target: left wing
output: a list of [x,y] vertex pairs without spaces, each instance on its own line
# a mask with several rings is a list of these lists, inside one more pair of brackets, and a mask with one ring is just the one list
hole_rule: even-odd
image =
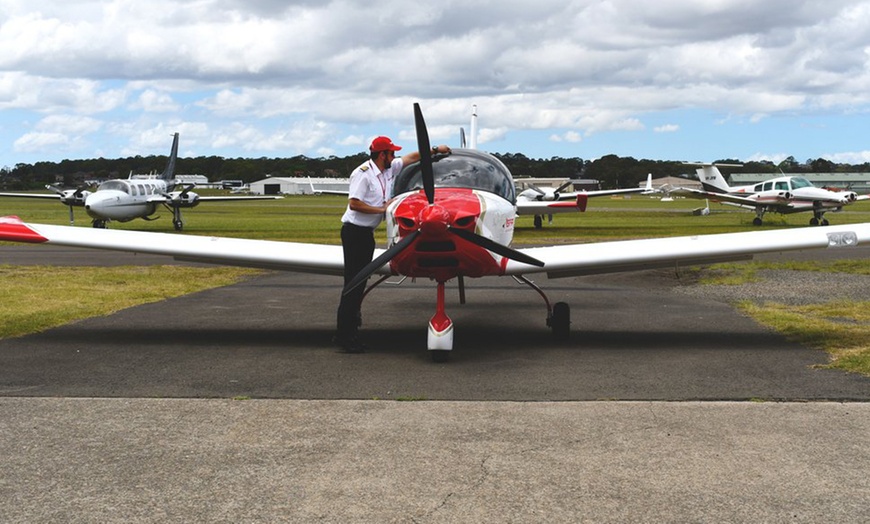
[[518,251],[544,262],[543,268],[508,260],[504,274],[545,273],[551,278],[630,271],[666,267],[673,267],[751,259],[754,254],[769,252],[815,249],[846,249],[870,242],[870,223],[824,227],[816,226],[792,229],[675,237],[518,249]]
[[[756,253],[811,249],[845,249],[870,242],[870,223],[848,225],[637,240],[516,249],[522,253],[544,262],[543,268],[507,259],[504,267],[507,275],[545,272],[552,278],[636,270],[679,265],[688,265],[747,259]],[[86,228],[25,223],[16,217],[2,217],[0,221],[0,240],[61,245],[65,246],[166,255],[179,260],[238,266],[335,275],[341,275],[343,271],[342,246],[231,238],[178,235],[173,234]],[[387,264],[376,271],[382,275],[391,273]],[[377,249],[375,258],[385,251]]]

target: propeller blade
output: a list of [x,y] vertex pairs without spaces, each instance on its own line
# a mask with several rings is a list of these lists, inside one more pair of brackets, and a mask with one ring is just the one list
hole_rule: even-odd
[[574,183],[573,181],[569,180],[569,181],[559,186],[555,191],[555,193],[560,193]]
[[462,229],[451,228],[447,230],[464,239],[488,250],[505,257],[520,262],[541,267],[545,266],[544,262],[499,243],[470,231]]
[[394,257],[408,247],[418,235],[420,231],[414,231],[403,238],[366,266],[344,287],[342,294],[345,295],[349,293],[357,287],[365,282],[369,277],[372,274]]
[[428,133],[419,103],[414,103],[415,126],[416,130],[418,150],[420,157],[421,170],[424,189],[428,201],[430,205],[434,203],[434,175],[432,165],[431,148]]
[[528,184],[528,187],[532,189],[536,192],[544,196],[545,192],[537,186],[533,184]]

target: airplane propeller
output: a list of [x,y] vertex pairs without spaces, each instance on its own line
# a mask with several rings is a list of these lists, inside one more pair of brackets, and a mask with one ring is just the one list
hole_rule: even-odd
[[[420,217],[431,217],[430,221],[423,219],[417,230],[412,231],[366,266],[344,287],[343,294],[347,294],[366,281],[377,270],[411,245],[424,228],[434,228],[437,222],[444,221],[444,214],[436,212],[432,213],[423,212]],[[419,103],[414,103],[415,124],[423,185],[424,192],[431,210],[435,203],[435,187],[433,166],[429,136]],[[543,262],[509,247],[465,229],[455,228],[445,222],[443,226],[447,231],[467,241],[507,258],[543,268]]]

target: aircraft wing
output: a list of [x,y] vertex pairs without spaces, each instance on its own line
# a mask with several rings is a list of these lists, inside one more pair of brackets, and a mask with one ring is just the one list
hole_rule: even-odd
[[61,195],[57,194],[49,194],[27,193],[0,193],[0,197],[7,197],[30,198],[52,199],[56,200],[61,198]]
[[[44,243],[53,245],[171,256],[178,260],[236,266],[324,274],[343,275],[343,251],[341,246],[316,244],[158,233],[36,224],[26,224],[16,217],[0,217],[0,240],[30,243]],[[388,268],[383,268],[381,274],[389,274]],[[384,250],[376,250],[376,257]]]
[[269,195],[264,195],[260,196],[199,196],[198,201],[209,201],[213,202],[218,201],[226,201],[249,200],[276,200],[283,199],[283,196]]
[[[198,196],[195,202],[201,202],[206,201],[211,202],[222,201],[267,200],[276,200],[284,198],[283,196],[268,195],[264,195],[260,196]],[[172,202],[172,199],[162,195],[152,195],[146,200],[150,203],[168,203]]]
[[732,194],[720,193],[681,187],[670,189],[667,193],[672,196],[680,196],[698,199],[708,199],[716,202],[727,203],[751,209],[754,209],[760,206],[768,208],[787,209],[793,206],[780,200],[775,200],[768,202],[748,198]]
[[[678,237],[525,248],[516,250],[544,262],[543,268],[508,259],[505,266],[505,274],[545,273],[552,278],[701,264],[748,259],[758,253],[813,249],[848,249],[860,244],[870,243],[870,223]],[[17,217],[0,217],[0,241],[39,243],[76,247],[171,256],[178,260],[236,266],[336,275],[343,274],[343,254],[341,246],[273,241],[86,228],[24,223]],[[383,275],[389,274],[389,265],[385,265],[376,272]],[[376,249],[375,258],[383,253],[384,249]]]
[[516,209],[518,215],[541,215],[571,212],[585,211],[587,202],[585,195],[578,194],[573,201],[564,200],[550,201],[517,200]]
[[544,262],[544,267],[539,267],[509,260],[506,266],[505,274],[547,273],[548,277],[553,278],[667,267],[675,267],[750,259],[757,253],[813,249],[847,249],[860,244],[870,243],[870,223],[837,226],[788,229],[622,241],[518,249],[518,251]]

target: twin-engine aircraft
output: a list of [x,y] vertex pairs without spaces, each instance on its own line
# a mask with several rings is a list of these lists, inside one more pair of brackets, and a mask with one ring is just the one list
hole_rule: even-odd
[[55,186],[46,186],[57,194],[0,193],[0,197],[45,198],[58,199],[63,204],[69,206],[70,226],[74,224],[73,207],[83,207],[92,220],[93,227],[105,229],[110,221],[126,222],[138,218],[153,220],[158,217],[151,218],[161,204],[173,213],[173,225],[176,231],[181,231],[184,225],[180,209],[196,207],[201,202],[277,199],[281,196],[200,196],[192,190],[194,185],[177,182],[174,178],[174,173],[177,156],[179,134],[175,132],[170,156],[166,167],[162,175],[145,178],[134,178],[109,180],[102,183],[94,193],[83,189],[62,189]]
[[766,212],[789,214],[801,212],[812,212],[813,216],[808,223],[813,226],[830,224],[824,216],[827,211],[839,211],[845,206],[861,200],[870,199],[870,195],[858,195],[852,191],[832,191],[814,186],[808,179],[798,176],[783,176],[752,185],[731,187],[722,175],[717,166],[741,167],[737,164],[689,164],[699,166],[696,171],[704,189],[676,188],[668,190],[669,194],[701,199],[705,199],[754,210],[757,214],[752,223],[759,227],[763,222],[763,217]]
[[[434,361],[445,361],[454,345],[454,324],[446,313],[445,286],[455,280],[464,298],[464,277],[508,276],[538,292],[546,306],[546,323],[557,337],[566,338],[570,331],[570,309],[566,302],[551,303],[546,294],[526,276],[541,272],[552,278],[749,259],[756,253],[820,248],[845,249],[870,241],[870,223],[818,228],[809,228],[523,248],[510,248],[517,216],[515,187],[511,172],[496,158],[479,150],[458,148],[450,154],[431,156],[427,129],[419,105],[413,105],[420,162],[405,167],[394,180],[394,198],[386,211],[388,248],[375,250],[375,259],[345,286],[345,292],[365,283],[372,274],[380,277],[369,290],[393,275],[435,282],[435,312],[428,323],[428,348]],[[343,272],[342,246],[114,230],[91,229],[25,223],[16,217],[0,218],[0,240],[166,255],[178,260],[341,276]]]

